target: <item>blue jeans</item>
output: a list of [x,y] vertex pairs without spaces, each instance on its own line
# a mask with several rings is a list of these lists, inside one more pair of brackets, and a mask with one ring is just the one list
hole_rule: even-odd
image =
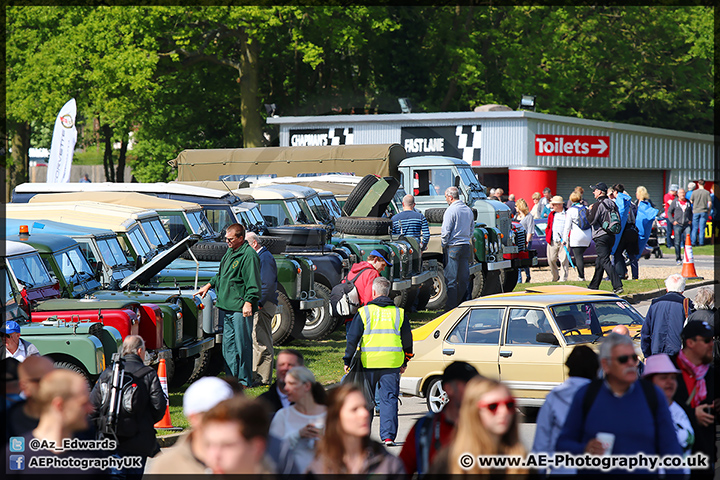
[[672,223],[668,218],[666,225],[666,247],[669,248],[673,248],[674,245],[673,242],[672,236],[673,232],[673,227]]
[[[685,243],[685,239],[688,233],[690,233],[690,225],[674,225],[673,227],[675,239],[675,244],[676,260],[682,260],[680,252],[681,248]],[[692,240],[692,234],[691,237]]]
[[[390,439],[394,441],[396,437],[398,428],[398,404],[400,373],[400,368],[387,368],[385,369],[365,369],[367,374],[373,391],[376,391],[376,403],[379,403],[378,409],[380,413],[380,426],[379,431],[381,440]],[[374,408],[371,412],[371,419],[374,415]]]
[[446,247],[445,251],[446,257],[444,272],[447,288],[447,298],[445,310],[450,310],[458,306],[465,298],[469,282],[469,267],[472,253],[471,246],[469,244]]
[[223,331],[222,348],[223,356],[232,376],[236,377],[240,383],[248,387],[252,385],[253,381],[252,373],[253,361],[253,345],[252,338],[253,316],[248,317],[244,317],[241,312],[235,312],[219,309],[219,316],[223,325]]
[[693,246],[700,246],[704,245],[705,235],[705,229],[708,217],[708,212],[703,212],[701,213],[694,213],[693,216],[692,221],[691,242]]

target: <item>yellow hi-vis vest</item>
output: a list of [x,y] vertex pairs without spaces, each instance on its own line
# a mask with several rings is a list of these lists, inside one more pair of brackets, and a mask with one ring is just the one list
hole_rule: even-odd
[[400,331],[404,318],[404,311],[394,306],[382,307],[370,304],[360,309],[359,313],[364,325],[364,330],[360,345],[362,364],[367,368],[400,368],[404,362],[404,356]]

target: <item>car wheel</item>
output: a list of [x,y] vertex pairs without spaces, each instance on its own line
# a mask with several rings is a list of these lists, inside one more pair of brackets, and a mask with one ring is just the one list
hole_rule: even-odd
[[340,217],[336,219],[335,227],[337,232],[351,235],[372,236],[381,236],[390,235],[392,228],[392,221],[390,218],[376,217]]
[[373,185],[380,180],[374,175],[367,175],[361,179],[355,187],[349,194],[342,209],[343,214],[350,216],[364,198]]
[[444,214],[447,208],[430,208],[425,210],[424,214],[426,218],[429,223],[438,224],[442,224],[443,220]]
[[[202,242],[191,246],[190,249],[197,259],[199,261],[220,261],[226,253],[228,248],[226,242]],[[193,259],[188,251],[184,251],[179,257],[191,261]]]
[[518,282],[519,268],[509,268],[501,271],[500,278],[502,289],[504,293],[512,292],[516,286]]
[[319,340],[323,339],[333,332],[336,324],[336,320],[332,315],[330,309],[330,290],[322,284],[315,283],[315,290],[318,298],[325,300],[325,305],[307,311],[306,316],[306,320],[302,331],[302,335],[305,339],[314,340]]
[[499,271],[488,271],[490,272],[484,273],[485,279],[482,291],[482,296],[490,295],[492,294],[501,293],[501,279]]
[[442,381],[440,377],[435,377],[429,382],[426,392],[426,403],[429,410],[435,413],[440,412],[448,402],[448,398],[447,394],[442,387]]
[[282,306],[282,312],[276,313],[272,320],[272,336],[274,345],[283,345],[287,343],[292,339],[291,334],[295,323],[294,316],[294,312],[291,304],[288,298],[284,293],[279,291],[278,294],[278,306]]
[[55,361],[53,366],[57,369],[63,369],[75,372],[83,376],[88,383],[88,385],[92,386],[92,381],[91,383],[90,377],[86,370],[82,367],[76,364],[71,362],[61,361]]
[[472,286],[471,299],[479,298],[482,294],[484,286],[485,277],[485,273],[480,270],[477,274],[473,275]]
[[260,245],[266,248],[272,254],[282,254],[285,250],[287,245],[287,241],[283,238],[270,236],[258,236],[258,240]]
[[438,276],[433,278],[433,288],[429,299],[426,306],[427,310],[440,310],[444,309],[447,299],[447,287],[444,275],[444,270],[442,265],[438,265]]

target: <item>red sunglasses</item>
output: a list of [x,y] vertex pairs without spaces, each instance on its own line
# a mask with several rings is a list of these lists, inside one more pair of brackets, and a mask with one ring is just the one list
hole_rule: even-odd
[[511,398],[502,401],[498,402],[486,403],[478,402],[477,406],[480,410],[480,408],[487,408],[491,413],[495,414],[497,411],[500,405],[504,405],[508,411],[513,411],[515,407],[515,400]]

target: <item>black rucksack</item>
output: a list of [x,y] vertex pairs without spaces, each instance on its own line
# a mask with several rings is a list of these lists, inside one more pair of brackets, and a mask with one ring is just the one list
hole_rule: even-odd
[[138,432],[138,420],[147,408],[148,401],[150,394],[143,378],[155,370],[148,366],[144,366],[134,373],[128,372],[124,366],[124,360],[117,352],[114,356],[110,375],[101,375],[96,388],[100,388],[101,403],[98,409],[98,430],[103,436],[111,438],[127,438],[135,436]]
[[617,205],[611,200],[605,200],[603,203],[606,208],[602,219],[602,227],[608,234],[618,234],[622,231],[622,226]]
[[332,288],[330,296],[330,304],[333,316],[346,319],[351,318],[356,314],[360,305],[359,294],[354,282],[357,280],[363,271],[373,268],[374,267],[365,267],[358,272],[352,280],[349,280],[349,274],[338,284]]

